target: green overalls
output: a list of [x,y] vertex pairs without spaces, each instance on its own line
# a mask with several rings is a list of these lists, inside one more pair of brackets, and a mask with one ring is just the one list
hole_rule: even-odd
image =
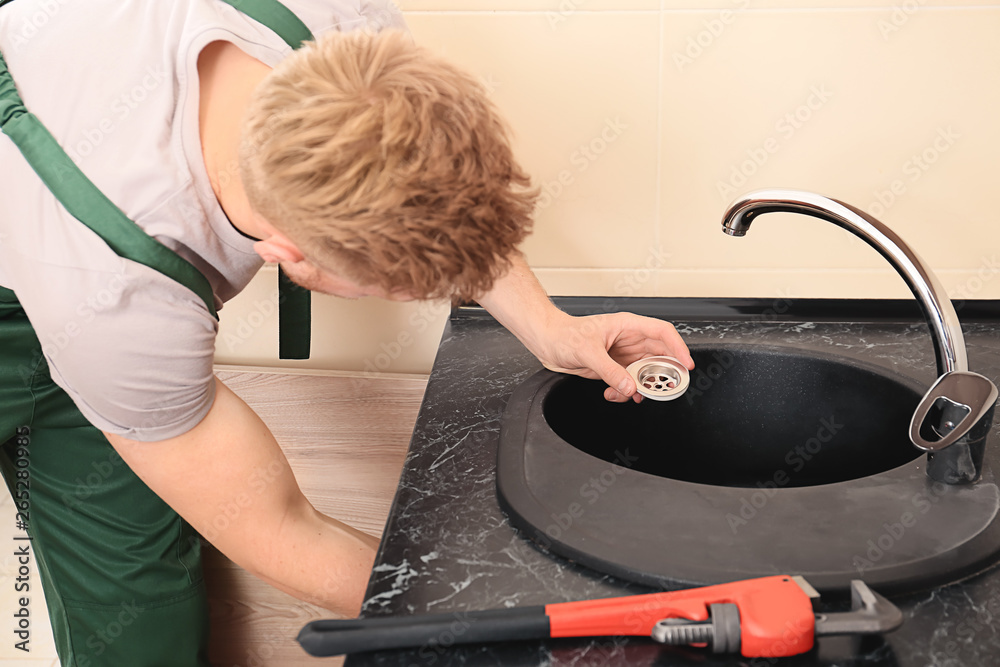
[[[44,591],[60,661],[66,667],[207,667],[208,613],[201,569],[199,537],[194,530],[157,496],[125,465],[100,431],[85,420],[66,393],[51,380],[40,344],[14,292],[0,286],[0,444],[0,469],[18,508],[17,525],[2,529],[15,535],[3,548],[15,550],[16,557],[32,552],[41,572],[28,572],[14,582],[16,594],[28,602],[4,613],[9,628],[11,613],[28,615],[14,618],[15,634],[4,638],[31,649],[38,606],[31,603]],[[214,315],[214,298],[208,281],[188,262],[144,233],[87,179],[43,126],[24,106],[0,53],[0,126],[69,213],[96,232],[119,255],[157,270],[195,291]],[[293,49],[313,38],[307,27],[277,0],[224,0],[279,34]],[[292,303],[310,295],[303,289],[282,303]],[[285,352],[301,352],[302,345],[285,345]]]

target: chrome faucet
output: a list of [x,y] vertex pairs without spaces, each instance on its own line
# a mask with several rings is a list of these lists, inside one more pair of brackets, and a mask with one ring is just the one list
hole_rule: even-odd
[[813,216],[832,223],[856,235],[878,251],[900,274],[916,298],[930,329],[936,356],[938,378],[920,402],[911,421],[909,434],[914,446],[928,452],[927,474],[934,480],[950,484],[969,483],[977,480],[981,474],[986,438],[992,425],[992,418],[998,393],[995,385],[986,377],[969,371],[965,343],[960,323],[951,301],[931,270],[899,236],[873,217],[845,203],[809,192],[786,189],[766,189],[749,193],[732,203],[723,216],[722,231],[731,236],[744,236],[753,220],[762,214],[774,212],[793,212]]

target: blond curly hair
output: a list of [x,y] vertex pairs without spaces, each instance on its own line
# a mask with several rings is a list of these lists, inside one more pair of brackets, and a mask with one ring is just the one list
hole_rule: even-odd
[[512,155],[508,128],[478,80],[414,43],[406,33],[393,30],[374,33],[359,31],[327,34],[288,56],[260,84],[246,113],[240,149],[240,173],[251,207],[297,244],[309,262],[356,282],[425,299],[449,298],[456,302],[478,298],[507,270],[519,244],[529,232],[538,193]]

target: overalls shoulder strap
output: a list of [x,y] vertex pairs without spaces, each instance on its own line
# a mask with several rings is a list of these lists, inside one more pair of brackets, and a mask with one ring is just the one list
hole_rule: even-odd
[[313,35],[306,25],[292,12],[277,0],[222,0],[274,32],[293,49],[299,48],[304,42],[313,40]]
[[150,267],[186,286],[198,295],[212,314],[217,317],[212,289],[207,280],[195,267],[171,250],[148,235],[132,221],[99,190],[82,172],[38,119],[25,108],[1,53],[0,55],[0,129],[14,142],[29,164],[54,195],[72,216],[94,231],[119,255]]
[[[40,178],[71,215],[99,235],[118,255],[154,269],[187,287],[201,298],[212,315],[217,318],[213,292],[206,278],[189,262],[148,235],[103,194],[77,166],[38,119],[25,108],[5,61],[0,53],[0,130],[11,139]],[[290,282],[284,274],[279,272],[279,357],[284,358],[308,358],[310,338],[310,292]],[[302,21],[277,0],[223,0],[274,31],[293,49],[312,39],[312,34]],[[11,0],[0,0],[1,7]]]
[[[293,282],[279,269],[278,289],[279,293],[279,359],[307,359],[310,353],[311,293]],[[277,0],[223,0],[248,16],[271,29],[293,49],[299,48],[304,42],[313,40],[313,35],[306,25],[292,12]]]

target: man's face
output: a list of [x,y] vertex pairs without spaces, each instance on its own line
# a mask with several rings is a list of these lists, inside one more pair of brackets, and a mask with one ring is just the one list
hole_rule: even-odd
[[268,262],[278,262],[286,275],[296,284],[312,291],[350,299],[372,296],[394,301],[411,301],[416,299],[406,292],[395,292],[389,293],[379,286],[361,285],[333,271],[320,268],[305,258],[304,253],[283,233],[278,230],[259,214],[252,212],[252,232],[243,232],[259,239],[254,244],[254,249],[261,258]]
[[320,269],[306,260],[296,262],[280,262],[281,268],[290,279],[297,284],[309,290],[349,299],[356,299],[368,296],[372,296],[393,301],[413,301],[413,297],[405,293],[395,292],[389,293],[379,286],[370,286],[360,285],[346,278],[327,270]]

